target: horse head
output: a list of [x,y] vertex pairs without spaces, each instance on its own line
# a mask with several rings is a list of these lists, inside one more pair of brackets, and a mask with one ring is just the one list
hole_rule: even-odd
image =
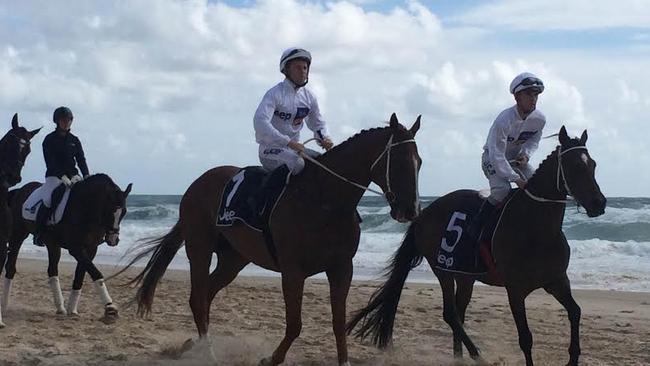
[[88,202],[89,216],[97,218],[93,221],[104,229],[104,241],[110,246],[115,246],[119,243],[120,225],[122,220],[127,212],[126,199],[130,192],[133,184],[129,183],[125,191],[122,191],[106,174],[95,174],[74,186],[79,188],[79,194],[84,202]]
[[0,184],[8,188],[22,181],[21,172],[27,157],[31,151],[30,144],[31,139],[40,131],[40,128],[32,131],[27,131],[24,127],[19,126],[17,113],[12,117],[11,128],[0,141]]
[[392,113],[388,130],[390,134],[385,148],[375,160],[371,167],[371,180],[381,188],[391,208],[390,214],[392,218],[400,222],[410,221],[418,215],[420,210],[418,187],[418,176],[422,161],[419,155],[414,138],[420,127],[421,116],[418,116],[412,127],[408,129],[399,123],[395,114]]
[[[573,138],[568,137],[566,129],[563,125],[558,135],[560,144],[558,154],[558,177],[557,179],[558,189],[563,189],[585,208],[589,217],[594,217],[602,215],[605,211],[606,203],[606,198],[602,193],[595,177],[596,162],[592,159],[586,147],[586,142],[588,137],[586,129],[582,134],[580,138]],[[562,180],[565,187],[560,187]]]

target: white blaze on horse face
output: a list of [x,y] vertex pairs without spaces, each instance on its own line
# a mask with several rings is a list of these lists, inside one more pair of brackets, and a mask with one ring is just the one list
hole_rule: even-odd
[[582,153],[581,156],[582,161],[586,164],[584,165],[588,165],[589,158],[588,157],[585,153]]
[[124,209],[120,207],[114,212],[114,216],[113,229],[117,230],[119,227],[120,220],[123,210]]
[[27,140],[21,138],[19,141],[19,152],[21,153],[23,149],[24,149],[27,144]]
[[420,210],[419,194],[418,173],[418,164],[416,156],[413,156],[414,172],[414,182],[415,186],[414,189],[415,195],[414,206],[414,210],[418,215]]

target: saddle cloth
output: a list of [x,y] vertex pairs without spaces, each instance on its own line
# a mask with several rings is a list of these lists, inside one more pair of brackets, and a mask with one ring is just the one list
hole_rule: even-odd
[[[268,219],[272,210],[281,194],[284,184],[273,189],[262,189],[268,178],[269,173],[261,167],[257,166],[250,166],[242,169],[232,178],[226,186],[222,194],[220,206],[218,212],[216,226],[232,226],[235,222],[240,221],[256,231],[263,232],[268,226]],[[284,180],[286,183],[286,175]]]
[[[35,221],[38,210],[43,203],[42,190],[43,185],[32,192],[25,202],[23,203],[22,212],[22,217],[26,220]],[[54,214],[49,217],[47,221],[47,225],[57,225],[61,220],[65,212],[71,189],[66,187],[65,192],[62,197],[61,201],[54,212]]]

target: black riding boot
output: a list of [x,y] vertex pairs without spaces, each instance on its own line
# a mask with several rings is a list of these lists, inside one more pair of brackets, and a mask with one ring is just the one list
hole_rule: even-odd
[[471,221],[467,229],[467,233],[470,240],[474,242],[478,242],[480,238],[480,235],[486,220],[490,217],[496,206],[492,204],[487,200],[485,200],[476,215]]
[[43,204],[42,203],[37,212],[36,219],[36,226],[35,231],[33,235],[33,242],[35,245],[43,247],[45,244],[43,241],[43,237],[47,227],[47,221],[51,214],[51,209]]

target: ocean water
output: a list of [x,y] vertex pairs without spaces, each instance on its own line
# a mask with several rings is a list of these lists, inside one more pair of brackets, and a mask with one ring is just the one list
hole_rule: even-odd
[[[608,198],[608,206],[604,215],[590,219],[583,211],[579,212],[575,207],[567,207],[564,224],[564,230],[571,248],[571,260],[569,268],[569,275],[574,288],[605,289],[650,292],[650,198]],[[117,247],[100,246],[96,261],[105,264],[122,264],[126,262],[125,254],[141,239],[165,234],[177,220],[180,195],[133,195],[128,197],[128,212],[121,226],[121,241]],[[354,260],[356,279],[378,278],[388,259],[399,246],[407,226],[390,219],[389,208],[382,197],[364,197],[360,202],[359,211],[363,219],[360,246]],[[27,258],[47,258],[45,250],[31,244],[31,236],[24,243],[19,256]],[[423,282],[436,281],[430,269],[426,263],[412,271],[409,281]],[[184,252],[181,248],[170,267],[178,269],[190,269]],[[250,264],[242,273],[258,275],[276,275]],[[422,204],[425,208],[436,197],[422,197]],[[75,261],[70,255],[64,254],[62,260]]]

